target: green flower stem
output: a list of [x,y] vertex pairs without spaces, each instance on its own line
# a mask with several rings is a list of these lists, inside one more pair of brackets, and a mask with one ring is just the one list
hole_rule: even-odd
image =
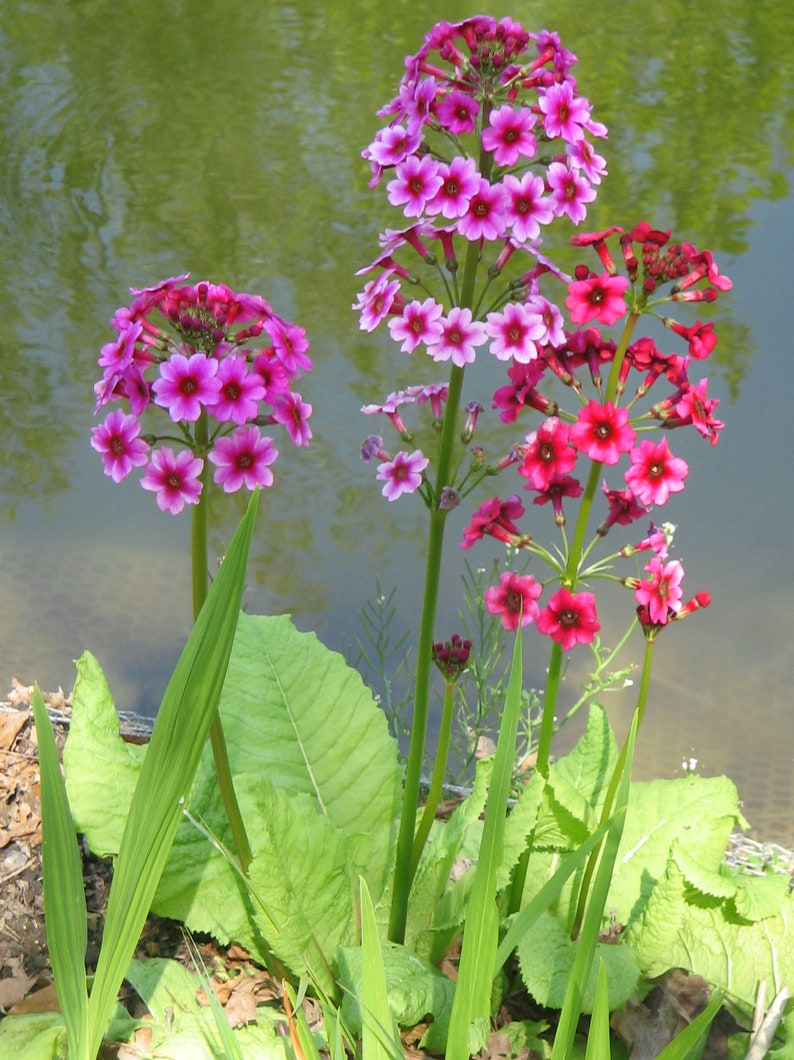
[[[593,502],[600,480],[603,464],[595,461],[591,466],[589,475],[579,508],[573,538],[567,553],[563,582],[573,593],[579,576],[581,559],[585,554],[584,544]],[[536,767],[543,777],[547,777],[561,669],[562,655],[561,645],[554,643],[550,655],[549,672],[544,699]],[[604,402],[615,399],[620,372],[632,333],[639,317],[639,311],[632,311],[628,317],[614,356],[604,398]]]
[[411,869],[412,877],[415,873],[421,854],[430,832],[440,800],[450,745],[455,695],[455,682],[447,680],[445,684],[445,689],[436,755],[428,796],[414,841]]
[[[574,921],[571,932],[571,939],[577,939],[584,917],[587,898],[602,844],[600,842],[591,852],[583,876]],[[640,726],[646,705],[650,682],[655,638],[646,638],[642,674],[638,691],[637,710],[637,731]],[[628,740],[623,745],[611,777],[601,812],[601,824],[609,818],[621,778],[626,765],[628,749]]]
[[[210,730],[210,739],[220,793],[231,831],[241,870],[246,874],[252,857],[252,853],[234,788],[226,743],[219,711],[216,707]],[[192,509],[191,539],[192,565],[193,616],[195,622],[205,601],[208,590],[208,467],[206,457],[201,475],[202,488],[198,503]],[[196,427],[195,445],[198,452],[203,451],[207,443],[207,413],[203,411]]]
[[[401,944],[404,940],[410,890],[414,872],[414,858],[420,855],[414,848],[422,769],[425,751],[432,663],[432,646],[441,569],[444,530],[447,511],[439,508],[442,488],[452,484],[451,476],[464,371],[462,367],[451,365],[447,399],[439,444],[437,472],[431,501],[425,581],[417,656],[412,724],[405,778],[402,812],[398,837],[389,932],[390,940]],[[470,306],[473,299],[479,256],[478,245],[473,242],[468,245],[461,286],[460,306]]]

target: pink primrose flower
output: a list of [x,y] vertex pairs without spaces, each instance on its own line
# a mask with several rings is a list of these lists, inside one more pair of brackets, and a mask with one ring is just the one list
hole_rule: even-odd
[[607,326],[613,325],[626,314],[627,308],[624,296],[630,280],[625,276],[604,274],[583,280],[571,282],[568,287],[569,293],[565,300],[565,304],[571,312],[571,321],[576,324],[585,324],[594,319]]
[[542,505],[550,502],[554,511],[556,525],[564,526],[566,521],[562,506],[563,497],[570,497],[577,498],[582,494],[583,488],[580,482],[569,475],[560,476],[556,474],[551,476],[549,483],[544,490],[538,491],[538,495],[533,500],[533,504]]
[[629,413],[627,408],[617,407],[609,400],[603,405],[593,398],[586,406],[579,410],[577,421],[570,428],[570,443],[577,449],[584,453],[593,461],[613,465],[618,463],[622,454],[631,451],[637,434],[629,423]]
[[547,489],[556,476],[562,476],[573,470],[579,453],[569,444],[570,428],[566,423],[554,415],[544,420],[537,429],[526,437],[526,444],[523,448],[523,460],[519,470],[520,474],[530,480],[527,487],[542,491]]
[[448,384],[431,384],[422,386],[409,386],[405,392],[419,404],[429,401],[431,406],[431,414],[435,420],[441,420],[443,416],[443,402],[447,401],[448,391]]
[[507,174],[503,180],[505,218],[514,238],[520,242],[531,241],[538,237],[541,225],[549,224],[554,219],[554,207],[545,196],[545,186],[541,177],[531,173],[526,173],[520,178],[512,174]]
[[719,404],[719,399],[708,399],[706,395],[708,383],[708,379],[702,378],[697,386],[691,385],[686,388],[675,406],[675,413],[679,417],[681,425],[692,424],[699,433],[710,441],[712,445],[716,445],[718,440],[718,432],[724,427],[724,423],[714,418],[712,413]]
[[438,173],[442,182],[435,196],[426,202],[425,211],[427,215],[432,216],[440,214],[447,219],[454,220],[466,214],[472,197],[478,192],[480,185],[480,177],[474,159],[455,155],[448,164],[444,163],[439,164]]
[[202,408],[214,405],[219,395],[220,383],[217,377],[218,361],[201,353],[195,353],[189,356],[175,354],[159,365],[159,378],[152,383],[155,404],[166,409],[174,422],[184,421],[193,422],[199,418]]
[[132,364],[135,354],[135,346],[143,330],[142,321],[132,321],[121,331],[116,341],[102,345],[100,357],[98,361],[99,366],[112,373],[121,373]]
[[576,143],[584,137],[586,124],[590,121],[590,109],[588,101],[584,98],[575,96],[573,84],[569,81],[551,85],[539,101],[539,107],[544,116],[544,127],[547,136],[552,139],[561,138],[570,143]]
[[403,212],[408,217],[420,217],[423,213],[427,202],[433,198],[442,186],[444,180],[438,171],[439,165],[430,155],[411,155],[397,166],[395,178],[387,184],[388,200],[393,206],[403,206]]
[[391,502],[403,495],[415,492],[422,484],[422,474],[429,463],[429,459],[424,456],[420,449],[410,453],[403,451],[398,452],[392,460],[380,464],[377,470],[377,479],[385,483],[381,493]]
[[286,322],[277,317],[273,317],[264,327],[272,340],[275,353],[291,378],[296,378],[300,371],[311,371],[312,363],[306,352],[310,345],[304,329],[298,325]]
[[273,404],[276,399],[290,391],[290,379],[284,366],[275,354],[275,350],[272,347],[268,350],[263,351],[254,358],[252,367],[261,380],[264,390],[263,401]]
[[507,224],[504,209],[504,192],[500,184],[491,185],[485,178],[481,176],[478,189],[469,202],[467,211],[458,221],[458,232],[471,242],[482,239],[493,242],[504,234]]
[[500,585],[487,588],[483,594],[486,610],[493,615],[500,615],[503,629],[515,632],[520,626],[524,627],[537,620],[540,610],[536,601],[542,592],[542,586],[530,575],[519,575],[513,572],[501,572],[500,577]]
[[397,166],[407,157],[415,152],[421,143],[421,135],[418,130],[410,132],[400,125],[386,126],[378,131],[374,142],[361,154],[377,167],[386,168]]
[[702,323],[698,320],[695,324],[688,327],[668,317],[663,317],[662,320],[665,325],[688,342],[690,356],[698,360],[705,359],[710,355],[717,343],[717,337],[714,331],[714,322]]
[[608,489],[605,481],[602,485],[602,490],[608,502],[609,508],[607,516],[602,524],[598,527],[597,532],[600,536],[605,536],[614,524],[628,525],[648,514],[648,509],[641,505],[630,489],[621,490]]
[[569,164],[553,161],[548,168],[547,179],[550,190],[550,198],[557,217],[567,216],[576,225],[586,218],[586,204],[595,200],[597,194],[596,190],[580,172]]
[[441,337],[443,327],[440,321],[443,311],[443,306],[431,297],[421,302],[415,300],[405,305],[401,316],[392,317],[387,325],[392,338],[397,342],[402,341],[401,352],[412,353],[420,343],[432,343]]
[[641,503],[647,505],[665,505],[671,493],[681,492],[684,488],[684,480],[688,473],[688,464],[681,458],[675,457],[669,450],[667,441],[664,437],[658,444],[650,440],[644,440],[630,454],[631,466],[625,473],[624,477],[628,486]]
[[639,605],[647,607],[651,622],[658,625],[666,624],[671,614],[680,610],[683,596],[681,585],[684,575],[684,569],[681,563],[675,560],[665,563],[661,557],[654,556],[644,568],[651,576],[649,580],[641,582],[634,595]]
[[475,348],[487,341],[488,336],[483,322],[473,320],[471,310],[467,307],[452,307],[447,316],[440,319],[442,330],[440,335],[427,343],[427,351],[436,362],[451,360],[456,366],[461,367],[475,360]]
[[577,644],[590,644],[601,629],[597,617],[594,595],[589,592],[571,593],[566,587],[561,587],[549,600],[546,608],[541,611],[536,620],[537,629],[559,643],[564,651],[569,651]]
[[533,294],[526,299],[525,304],[528,311],[542,327],[542,332],[536,340],[538,346],[548,346],[554,348],[562,347],[566,341],[563,316],[558,307],[543,296]]
[[214,474],[214,481],[222,486],[225,493],[236,492],[244,485],[249,491],[257,487],[267,487],[273,484],[273,474],[269,467],[278,458],[278,452],[270,438],[261,435],[258,427],[251,425],[238,427],[230,435],[218,438],[208,458],[217,468]]
[[535,123],[535,116],[529,108],[523,107],[517,109],[508,102],[489,114],[489,127],[482,131],[482,145],[485,150],[493,153],[495,163],[500,166],[513,166],[520,157],[534,158],[537,148],[537,141],[532,129]]
[[125,413],[119,408],[109,414],[103,423],[92,428],[91,433],[91,446],[102,455],[105,473],[111,477],[115,483],[121,482],[134,467],[142,467],[148,462],[148,444],[140,438],[141,425],[136,416]]
[[352,304],[352,309],[360,311],[359,329],[372,332],[378,325],[390,312],[400,289],[400,281],[391,279],[390,272],[384,272],[377,278],[368,282],[358,296],[359,302]]
[[433,112],[440,125],[455,136],[473,132],[480,107],[478,102],[470,96],[454,88],[434,104]]
[[291,391],[276,400],[273,407],[272,420],[285,426],[292,441],[296,446],[302,447],[307,446],[313,435],[308,423],[313,410],[312,405],[303,401],[300,394]]
[[492,498],[483,503],[473,515],[469,524],[464,530],[460,548],[469,549],[486,534],[506,544],[516,547],[522,541],[527,541],[528,537],[522,534],[513,521],[523,515],[525,511],[524,506],[518,494],[513,494],[503,502],[497,497]]
[[603,156],[596,153],[593,147],[587,139],[583,138],[568,146],[567,153],[576,168],[580,170],[594,186],[600,184],[603,176],[607,175],[607,163]]
[[513,360],[517,363],[525,364],[536,359],[538,355],[536,341],[544,335],[545,328],[535,315],[531,316],[526,306],[521,303],[507,303],[502,311],[487,314],[486,333],[491,339],[490,352],[499,360]]
[[255,371],[250,371],[245,356],[229,356],[220,361],[217,374],[220,386],[217,402],[212,407],[212,415],[220,422],[232,421],[239,426],[257,417],[260,402],[265,398],[266,390],[262,376]]
[[156,500],[159,508],[174,515],[179,514],[186,504],[197,504],[203,487],[200,478],[204,462],[190,450],[183,450],[175,454],[170,448],[164,447],[152,452],[150,463],[141,482],[142,488],[156,492]]

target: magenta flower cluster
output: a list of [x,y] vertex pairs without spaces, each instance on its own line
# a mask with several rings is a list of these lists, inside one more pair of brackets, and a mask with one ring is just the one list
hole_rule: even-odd
[[[593,143],[608,134],[579,90],[572,69],[576,60],[553,32],[528,33],[512,20],[482,17],[435,25],[417,54],[408,57],[398,96],[378,113],[388,121],[362,154],[371,166],[373,188],[385,179],[387,199],[409,222],[382,234],[379,256],[359,273],[367,278],[354,306],[364,332],[384,325],[403,354],[419,353],[462,374],[484,350],[507,366],[507,382],[493,393],[490,404],[506,425],[533,413],[541,418],[493,462],[471,440],[482,404],[469,402],[461,440],[471,451],[471,464],[453,458],[450,482],[433,482],[427,450],[407,448],[391,455],[378,434],[366,439],[361,457],[379,460],[377,476],[389,501],[417,490],[433,511],[456,506],[486,477],[513,468],[536,505],[549,505],[562,535],[561,562],[514,524],[525,511],[518,492],[483,503],[464,532],[463,548],[487,534],[540,556],[554,568],[550,581],[560,584],[543,609],[538,602],[546,583],[510,573],[486,593],[486,604],[510,629],[531,622],[565,648],[592,641],[599,629],[593,593],[578,590],[578,579],[602,574],[608,565],[570,568],[564,509],[567,499],[582,497],[588,507],[602,470],[623,468],[620,484],[603,485],[604,511],[595,540],[618,524],[644,519],[683,489],[688,467],[653,430],[691,426],[714,446],[723,424],[714,417],[717,401],[707,396],[707,379],[689,380],[690,367],[708,357],[717,342],[712,324],[684,324],[660,311],[663,303],[710,303],[732,286],[708,253],[641,222],[626,232],[621,227],[571,237],[572,244],[595,255],[595,268],[582,263],[568,276],[541,249],[548,226],[580,226],[607,170]],[[641,621],[650,631],[707,603],[706,593],[684,605],[680,563],[667,557],[668,539],[652,525],[646,538],[615,555],[651,549],[647,581],[622,579],[635,593]],[[387,417],[408,446],[414,439],[401,414],[428,389],[415,385],[361,411]],[[651,337],[633,339],[634,325],[641,314],[651,314],[688,347],[685,355],[662,350]],[[575,411],[564,408],[558,400],[561,388],[570,395]],[[432,413],[439,438],[444,410],[438,404]],[[617,341],[603,330],[622,324]],[[440,401],[448,400],[442,384],[433,384]],[[647,394],[668,387],[652,404]]]
[[[285,428],[294,445],[306,446],[312,436],[308,421],[313,409],[292,386],[311,367],[305,330],[279,317],[261,296],[234,292],[226,286],[204,281],[191,285],[183,274],[142,290],[132,289],[133,303],[117,310],[110,322],[118,336],[102,348],[98,364],[104,372],[95,387],[97,413],[108,404],[121,403],[92,431],[91,444],[101,455],[107,475],[119,483],[135,468],[145,468],[141,486],[155,493],[159,509],[175,514],[200,500],[206,459],[215,467],[213,479],[227,493],[273,484],[272,466],[279,454],[272,439],[259,429],[275,424]],[[166,422],[164,429],[144,432],[144,420],[154,420],[153,412]]]

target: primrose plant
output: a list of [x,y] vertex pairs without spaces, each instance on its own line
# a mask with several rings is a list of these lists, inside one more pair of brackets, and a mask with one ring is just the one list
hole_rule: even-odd
[[[394,451],[379,434],[365,439],[361,458],[378,462],[376,475],[388,502],[416,492],[429,510],[428,562],[417,653],[413,716],[389,931],[393,940],[402,940],[411,881],[429,826],[415,827],[424,754],[444,528],[448,514],[488,479],[512,476],[504,492],[479,504],[463,534],[464,550],[487,535],[533,556],[532,573],[505,571],[485,595],[485,606],[509,631],[532,624],[551,644],[536,769],[548,774],[550,745],[565,651],[593,642],[600,629],[594,579],[617,580],[634,592],[637,617],[650,649],[660,629],[709,602],[705,592],[683,602],[681,562],[669,556],[670,537],[650,521],[654,510],[684,488],[688,465],[668,445],[667,432],[690,425],[713,445],[721,428],[705,379],[689,380],[691,366],[709,356],[717,342],[712,324],[679,322],[664,306],[711,302],[732,286],[709,254],[643,222],[571,237],[572,244],[591,257],[566,275],[542,249],[548,232],[581,226],[607,169],[595,145],[608,136],[571,73],[576,60],[553,32],[527,33],[516,21],[483,17],[434,26],[418,53],[408,57],[397,96],[378,112],[387,121],[363,153],[372,170],[371,188],[385,182],[386,198],[405,220],[380,236],[380,253],[360,274],[367,278],[354,306],[364,332],[385,325],[401,354],[430,362],[448,367],[448,378],[405,386],[361,411],[389,420],[402,447]],[[487,404],[515,434],[490,460],[474,438]],[[548,547],[520,527],[527,493],[549,512],[556,543]],[[667,352],[651,337],[634,337],[642,315],[650,315],[684,343],[684,353]],[[471,377],[483,355],[505,363],[507,381],[491,393]],[[606,556],[594,552],[615,525],[626,527],[642,519],[649,528]],[[430,411],[429,441],[419,448],[404,416],[414,406]],[[637,553],[648,555],[641,579],[635,561],[625,574],[612,573],[616,563]],[[647,696],[647,665],[640,688],[640,706]],[[578,505],[569,533],[570,507]],[[606,329],[622,327],[614,339]]]
[[[44,836],[48,934],[72,1055],[91,1059],[112,1015],[121,978],[142,974],[130,957],[149,910],[244,947],[275,974],[310,983],[340,1044],[361,1039],[363,1056],[403,1053],[389,1006],[400,1006],[403,1027],[432,1018],[422,1047],[461,1060],[487,1047],[492,1003],[509,960],[538,1004],[559,1011],[551,1060],[569,1058],[581,1011],[592,1013],[587,1056],[608,1056],[609,1014],[631,998],[641,977],[692,964],[694,948],[711,976],[751,1007],[758,981],[791,966],[790,927],[794,913],[787,880],[756,888],[721,873],[728,831],[739,817],[737,792],[726,778],[679,777],[660,796],[629,782],[634,743],[647,698],[654,644],[662,630],[710,602],[705,592],[684,600],[682,567],[656,511],[684,488],[689,467],[667,442],[674,428],[692,428],[713,446],[722,428],[704,378],[689,375],[717,343],[712,324],[680,321],[670,307],[712,302],[731,286],[709,254],[645,223],[571,236],[595,200],[607,167],[594,146],[607,135],[572,76],[575,58],[552,32],[529,33],[511,19],[476,18],[436,25],[407,64],[397,95],[380,112],[386,123],[362,154],[402,220],[384,233],[354,306],[364,332],[385,326],[417,377],[363,412],[395,428],[395,444],[374,433],[361,446],[388,503],[416,493],[429,512],[425,586],[418,635],[410,742],[404,770],[386,723],[359,674],[284,617],[238,613],[259,488],[272,484],[275,443],[261,428],[283,426],[296,445],[308,444],[310,408],[291,387],[310,365],[304,331],[278,317],[263,299],[180,277],[138,292],[111,320],[118,337],[102,349],[96,411],[118,402],[91,438],[115,482],[137,469],[165,512],[193,512],[194,630],[158,713],[150,745],[137,756],[119,739],[115,709],[92,657],[80,660],[62,777],[41,697],[36,721],[49,735]],[[482,587],[482,608],[515,637],[495,755],[477,769],[473,790],[447,823],[436,820],[461,676],[471,664],[471,638],[435,632],[446,521],[461,504],[471,511],[459,546],[469,551],[487,536],[509,546],[510,565]],[[644,656],[633,723],[619,752],[601,707],[593,707],[581,743],[561,762],[552,762],[551,745],[565,653],[596,642],[601,625],[595,587],[606,580],[628,590],[631,625],[643,634]],[[83,889],[74,826],[97,853],[118,855],[98,973],[87,995],[84,931],[72,922]],[[522,704],[522,630],[529,625],[550,650],[535,766],[509,809]],[[206,509],[210,464],[224,492],[250,488],[255,495],[208,593]],[[443,678],[442,720],[427,802],[418,821],[431,680],[436,668]],[[560,232],[586,260],[566,273],[543,246],[548,234]],[[721,1001],[717,992],[668,1058],[688,1056]],[[487,406],[507,438],[493,457],[479,444]],[[682,347],[676,353],[635,332],[643,315]],[[477,377],[485,356],[504,363],[507,379],[494,390]],[[608,896],[626,926],[620,938],[601,945]],[[455,983],[437,966],[463,934]],[[762,953],[762,958],[715,967],[714,953]],[[423,378],[432,363],[446,365],[446,378]],[[317,1055],[307,1026],[302,1051]],[[531,497],[536,525],[523,525]]]
[[[116,310],[110,322],[118,337],[103,346],[98,363],[103,372],[95,387],[97,413],[108,405],[117,405],[92,432],[91,444],[101,455],[106,473],[118,484],[136,468],[143,468],[142,488],[154,492],[159,509],[177,516],[188,505],[192,510],[192,575],[194,620],[204,604],[208,588],[207,489],[210,465],[214,465],[213,481],[226,493],[270,487],[275,479],[271,469],[279,454],[272,438],[262,433],[261,427],[282,426],[295,446],[307,446],[312,435],[309,424],[312,408],[293,387],[303,372],[311,370],[305,329],[278,316],[262,296],[235,292],[225,285],[204,281],[188,285],[189,273],[140,290],[132,288],[133,302]],[[243,866],[251,859],[249,846],[232,783],[220,718],[216,715],[211,734],[221,790]]]

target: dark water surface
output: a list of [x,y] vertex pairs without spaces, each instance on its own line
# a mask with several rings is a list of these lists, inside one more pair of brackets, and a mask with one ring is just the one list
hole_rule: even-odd
[[[315,406],[313,446],[305,451],[282,449],[275,486],[265,495],[250,567],[249,610],[287,611],[334,649],[348,650],[359,632],[358,611],[376,585],[398,586],[396,632],[415,628],[420,598],[424,518],[416,499],[388,505],[357,451],[372,426],[357,410],[400,386],[429,381],[380,334],[364,335],[349,307],[362,283],[353,273],[376,257],[378,230],[397,223],[381,189],[371,193],[360,152],[380,124],[374,112],[395,94],[404,55],[417,49],[430,23],[414,3],[285,4],[130,0],[6,0],[0,9],[0,492],[0,697],[12,678],[71,688],[74,659],[88,647],[104,665],[119,708],[152,714],[190,626],[189,518],[164,516],[132,477],[115,487],[89,445],[97,351],[110,337],[107,321],[128,290],[185,271],[266,296],[280,314],[308,328],[316,367],[300,389]],[[597,11],[572,2],[469,5],[442,0],[432,17],[458,19],[479,10],[513,16],[531,30],[553,28],[579,57],[578,82],[611,133],[604,149],[610,172],[586,229],[645,219],[711,251],[735,285],[713,314],[722,338],[705,370],[727,426],[714,450],[691,432],[676,432],[673,449],[691,463],[687,489],[666,508],[691,589],[709,588],[715,601],[708,611],[665,633],[657,648],[656,680],[638,748],[637,776],[674,775],[691,755],[705,774],[728,772],[739,785],[748,817],[761,838],[794,843],[794,717],[791,690],[793,620],[791,423],[794,316],[794,15],[785,1],[603,4]],[[452,513],[438,635],[456,630],[461,588],[457,540],[469,512]],[[218,497],[211,510],[213,549],[220,555],[243,506]],[[625,594],[602,606],[605,635],[617,637],[629,615]],[[528,681],[542,684],[546,653],[527,637]],[[617,730],[624,732],[633,703],[622,695],[605,699]],[[571,696],[590,661],[573,655],[567,680]]]

